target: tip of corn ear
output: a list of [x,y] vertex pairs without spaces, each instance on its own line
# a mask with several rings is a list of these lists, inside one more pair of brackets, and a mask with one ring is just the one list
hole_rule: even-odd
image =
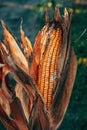
[[49,13],[48,15],[49,11],[48,13],[48,8],[46,8],[46,16],[45,14],[46,23],[50,22],[49,21]]
[[68,17],[68,11],[66,7],[64,10],[64,17]]
[[69,23],[69,16],[67,8],[65,8],[64,11],[64,22],[66,27],[68,27]]
[[64,21],[66,28],[68,28],[69,30],[71,21],[72,15],[72,11],[69,11],[69,13],[66,7],[64,10]]
[[56,5],[55,9],[54,18],[56,21],[60,21],[61,17],[58,5]]

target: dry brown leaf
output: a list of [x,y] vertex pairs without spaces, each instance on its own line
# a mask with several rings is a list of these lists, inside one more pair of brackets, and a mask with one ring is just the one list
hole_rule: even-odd
[[2,20],[2,24],[4,31],[4,41],[6,45],[10,52],[10,53],[12,56],[17,65],[24,71],[25,71],[27,74],[29,70],[28,69],[28,64],[26,59],[22,52],[18,46],[15,39],[8,29],[3,21]]

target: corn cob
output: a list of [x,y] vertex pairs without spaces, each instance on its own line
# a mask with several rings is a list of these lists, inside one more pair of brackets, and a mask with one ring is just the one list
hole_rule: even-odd
[[44,35],[48,35],[48,39],[45,39],[46,36],[43,36],[42,42],[43,41],[44,41],[46,45],[45,50],[42,57],[41,56],[38,72],[38,87],[42,95],[47,108],[48,110],[51,104],[52,104],[53,98],[53,92],[56,87],[57,83],[58,68],[57,64],[58,66],[58,59],[61,47],[62,37],[62,31],[61,27],[57,27],[56,29],[53,27],[48,27],[48,32],[45,34]]

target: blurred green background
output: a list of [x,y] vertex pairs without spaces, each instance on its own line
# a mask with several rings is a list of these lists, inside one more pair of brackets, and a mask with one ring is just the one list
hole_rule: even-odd
[[[87,130],[87,2],[86,0],[47,0],[6,0],[0,0],[0,19],[3,19],[8,26],[16,37],[20,38],[19,25],[20,27],[21,16],[23,19],[23,28],[25,32],[25,34],[29,37],[32,42],[32,44],[34,44],[35,38],[39,30],[44,26],[45,22],[45,8],[48,7],[49,7],[49,14],[51,19],[53,15],[53,10],[56,4],[58,4],[60,8],[61,13],[63,14],[63,11],[66,6],[70,11],[72,8],[73,12],[73,15],[71,27],[72,29],[72,37],[71,35],[72,42],[72,46],[73,46],[77,57],[78,63],[77,75],[76,78],[72,94],[70,102],[66,113],[63,121],[59,129],[57,130]],[[3,38],[3,33],[1,25],[0,26],[0,40],[4,39]],[[5,130],[5,129],[2,123],[0,123],[0,130]]]

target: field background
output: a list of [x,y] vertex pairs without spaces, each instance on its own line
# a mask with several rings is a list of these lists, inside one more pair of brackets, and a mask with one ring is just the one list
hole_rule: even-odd
[[[3,19],[8,26],[16,37],[20,40],[20,34],[19,29],[21,18],[22,16],[23,20],[23,28],[25,32],[25,33],[30,39],[32,43],[33,44],[34,44],[35,38],[39,30],[44,26],[45,22],[45,8],[48,7],[49,7],[50,15],[50,19],[53,15],[53,9],[57,3],[59,5],[61,13],[63,13],[63,9],[67,6],[68,10],[72,9],[73,11],[73,15],[71,27],[72,29],[72,33],[71,37],[72,41],[72,46],[73,46],[77,57],[78,63],[77,75],[76,78],[72,94],[70,102],[62,124],[58,130],[87,130],[87,5],[77,4],[72,0],[48,0],[50,1],[44,0],[0,0],[0,19]],[[3,38],[3,33],[2,28],[0,23],[0,40],[4,39]],[[5,129],[2,123],[0,121],[0,130],[5,130]]]

